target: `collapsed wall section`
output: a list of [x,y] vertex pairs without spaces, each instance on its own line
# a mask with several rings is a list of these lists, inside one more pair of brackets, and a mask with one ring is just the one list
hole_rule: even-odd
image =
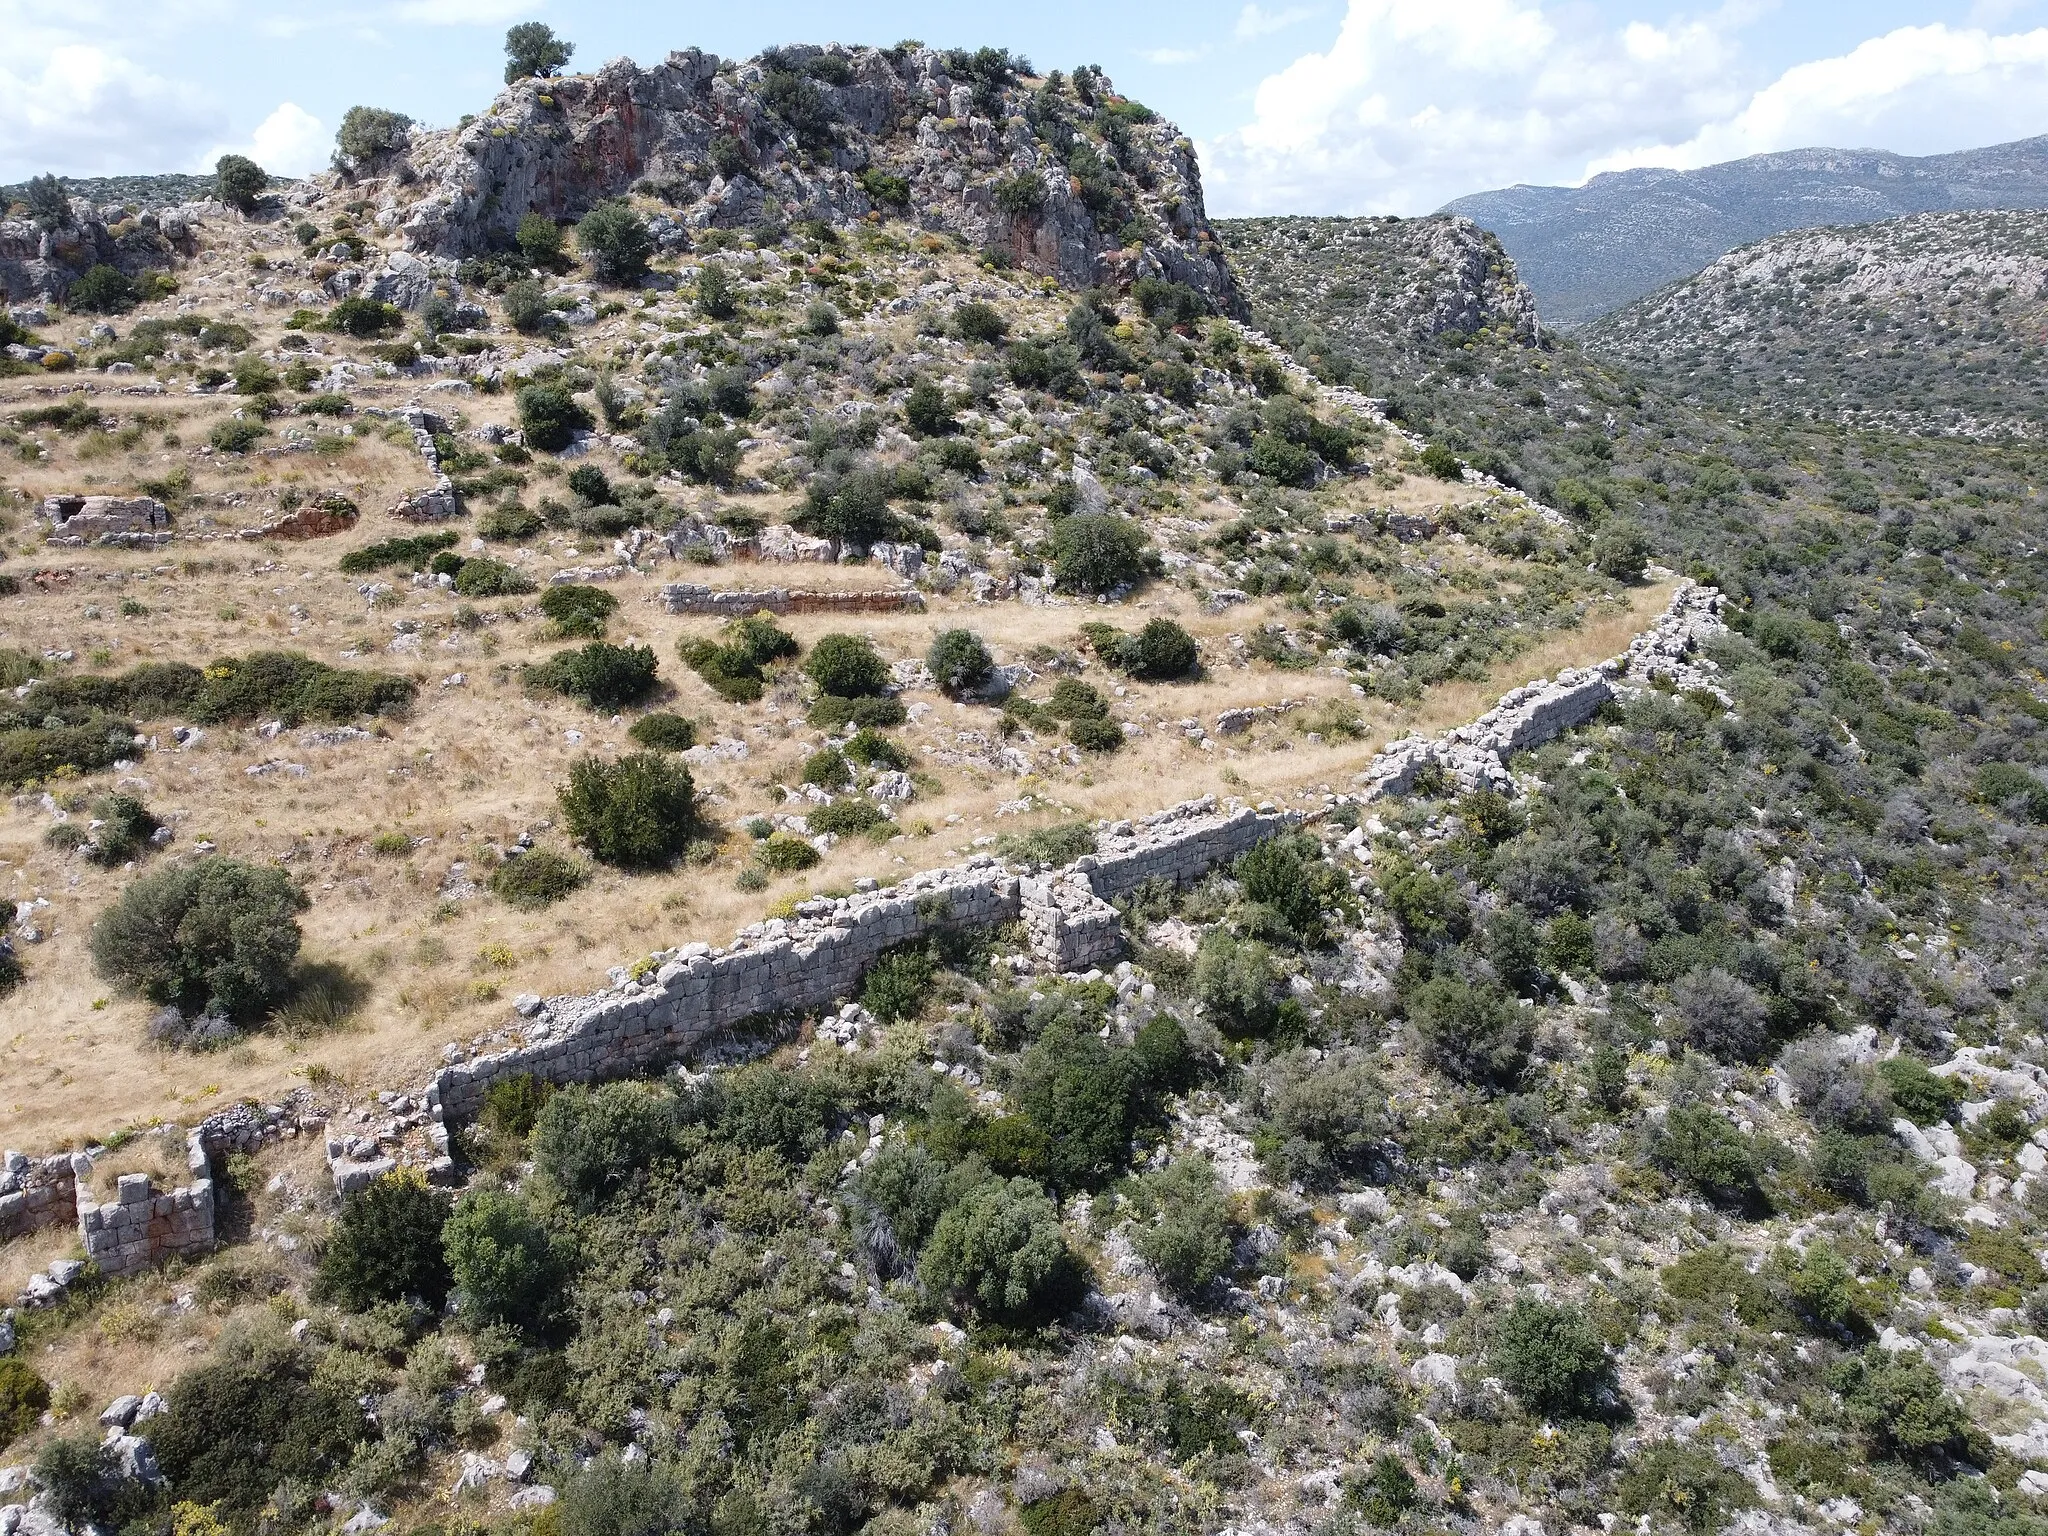
[[913,589],[875,591],[810,591],[781,588],[753,589],[720,589],[698,584],[674,583],[663,586],[660,600],[670,613],[740,618],[764,611],[779,614],[804,613],[844,613],[853,614],[922,611],[925,605],[923,594]]

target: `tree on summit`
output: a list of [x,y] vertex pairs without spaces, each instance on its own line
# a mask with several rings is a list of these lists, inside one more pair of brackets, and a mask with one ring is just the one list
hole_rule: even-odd
[[504,78],[507,85],[531,77],[549,77],[558,74],[574,53],[574,45],[558,36],[545,23],[529,22],[512,26],[505,36],[507,63]]

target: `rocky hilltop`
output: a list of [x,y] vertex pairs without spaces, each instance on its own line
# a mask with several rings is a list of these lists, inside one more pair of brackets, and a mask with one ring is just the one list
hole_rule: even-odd
[[[630,190],[656,194],[676,210],[664,241],[678,247],[692,230],[816,219],[838,224],[907,213],[928,230],[957,235],[1028,270],[1081,287],[1155,274],[1188,284],[1228,310],[1236,306],[1234,283],[1208,224],[1193,145],[1179,130],[1097,80],[1084,97],[1045,91],[1007,53],[832,47],[785,48],[740,63],[688,48],[647,69],[620,58],[589,77],[519,81],[486,112],[447,134],[415,133],[411,148],[375,177],[385,198],[379,223],[397,223],[414,252],[462,257],[509,245],[522,217],[534,211],[565,220]],[[1080,133],[1091,125],[1101,131],[1101,148]]]
[[1726,403],[1752,402],[1831,418],[1881,422],[1916,431],[2038,433],[2048,421],[2048,390],[2038,369],[2041,325],[2048,308],[2048,212],[1929,213],[1870,225],[1784,234],[1722,257],[1700,274],[1596,322],[1584,335],[1586,347],[1648,372],[1663,372],[1689,392]]
[[1594,177],[1583,188],[1522,186],[1461,197],[1444,210],[1469,217],[1502,236],[1551,324],[1580,325],[1702,268],[1723,253],[1781,232],[1839,224],[1861,224],[1915,213],[1978,208],[2024,209],[2048,206],[2048,137],[1943,155],[1910,157],[1876,151],[1811,148],[1757,156],[1688,171],[1642,167]]

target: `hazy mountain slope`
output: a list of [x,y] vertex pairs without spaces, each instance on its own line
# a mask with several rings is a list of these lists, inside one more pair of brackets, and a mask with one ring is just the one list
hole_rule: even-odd
[[2048,323],[2048,213],[1971,211],[1917,215],[1872,225],[1785,234],[1721,257],[1702,273],[1592,323],[1581,336],[1587,348],[1660,378],[1675,389],[1729,406],[1960,433],[2038,432],[2048,420],[2048,382],[2041,369],[2044,323]]
[[1969,208],[2034,208],[2048,206],[2048,136],[1951,154],[1915,158],[1874,151],[1808,149],[1756,156],[1690,171],[1644,168],[1597,176],[1580,188],[1522,186],[1464,196],[1445,206],[1499,235],[1536,297],[1545,322],[1572,327],[1701,269],[1721,254],[1779,232],[1835,224],[1860,224],[1912,213]]

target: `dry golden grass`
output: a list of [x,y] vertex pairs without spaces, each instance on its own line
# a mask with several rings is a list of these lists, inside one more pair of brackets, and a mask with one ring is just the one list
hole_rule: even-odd
[[[1510,685],[1617,652],[1666,597],[1647,587],[1539,644],[1482,684],[1452,684],[1402,709],[1354,699],[1344,676],[1231,663],[1225,636],[1291,617],[1276,600],[1205,616],[1186,592],[1161,586],[1123,610],[934,600],[928,613],[849,619],[795,615],[784,622],[807,645],[831,629],[860,629],[891,658],[923,656],[937,630],[962,624],[982,631],[1004,662],[1046,647],[1075,651],[1080,623],[1100,616],[1133,628],[1155,613],[1176,616],[1202,640],[1210,671],[1193,684],[1127,686],[1115,708],[1146,731],[1122,752],[1025,777],[938,762],[962,729],[994,735],[995,712],[926,695],[931,717],[900,734],[939,786],[904,811],[905,836],[887,845],[847,839],[817,869],[749,894],[734,887],[748,817],[773,810],[816,744],[793,684],[744,709],[722,703],[675,659],[679,639],[712,632],[713,621],[669,615],[657,601],[662,583],[861,587],[890,584],[878,567],[669,565],[612,584],[622,603],[609,638],[648,643],[661,657],[667,707],[698,718],[701,736],[743,739],[750,755],[696,770],[710,812],[730,834],[717,864],[636,878],[598,868],[576,897],[545,913],[518,913],[486,895],[444,900],[450,864],[463,861],[481,884],[498,844],[529,830],[557,846],[555,788],[580,754],[630,751],[625,722],[521,691],[518,666],[555,651],[530,598],[475,604],[485,622],[464,628],[453,596],[386,573],[392,593],[373,605],[336,566],[343,551],[411,530],[383,510],[425,477],[409,446],[371,437],[339,459],[197,456],[192,447],[232,398],[111,395],[116,378],[87,381],[114,412],[176,415],[183,448],[93,446],[43,430],[50,456],[7,470],[33,498],[62,489],[123,491],[179,461],[205,502],[179,517],[180,539],[166,552],[45,550],[24,518],[12,536],[37,568],[71,572],[68,583],[0,600],[0,646],[75,651],[79,665],[105,669],[282,647],[407,673],[421,686],[413,716],[377,724],[375,739],[322,749],[240,728],[214,728],[196,748],[144,754],[126,782],[176,829],[171,857],[207,838],[231,856],[279,862],[307,885],[306,956],[344,962],[368,983],[368,1000],[344,1029],[303,1039],[268,1033],[214,1055],[167,1055],[144,1043],[145,1004],[113,993],[89,963],[90,923],[131,878],[45,847],[49,812],[31,795],[0,819],[0,865],[12,900],[46,899],[43,943],[23,950],[30,979],[0,1006],[0,1143],[41,1151],[163,1118],[187,1123],[241,1096],[276,1096],[318,1066],[353,1092],[418,1081],[450,1041],[503,1025],[514,993],[588,991],[608,967],[695,937],[717,942],[788,894],[954,862],[977,839],[1059,818],[1138,815],[1202,793],[1280,799],[1345,788],[1387,736],[1468,719]],[[365,508],[354,532],[310,544],[201,543],[191,533],[265,521],[281,488],[341,486]],[[1181,737],[1177,720],[1285,698],[1357,704],[1366,739],[1310,743],[1293,716],[1203,749]],[[1427,510],[1470,493],[1415,478],[1354,483],[1351,503]],[[564,565],[610,563],[609,540],[555,538],[501,554],[545,576]],[[0,380],[0,421],[78,381]],[[1476,546],[1443,539],[1431,551],[1448,568],[1508,569]],[[459,398],[469,422],[510,419],[509,396]],[[402,404],[415,382],[396,379],[361,390],[362,403]],[[236,310],[264,344],[276,340],[277,313]],[[371,842],[391,830],[415,839],[410,854],[380,857]],[[788,496],[719,497],[773,518]],[[273,757],[305,766],[304,777],[245,772]],[[1210,523],[1237,515],[1221,498],[1186,515]],[[56,789],[89,797],[113,786],[106,774]],[[1039,809],[997,819],[997,806],[1030,793]],[[168,746],[170,720],[141,723]]]

